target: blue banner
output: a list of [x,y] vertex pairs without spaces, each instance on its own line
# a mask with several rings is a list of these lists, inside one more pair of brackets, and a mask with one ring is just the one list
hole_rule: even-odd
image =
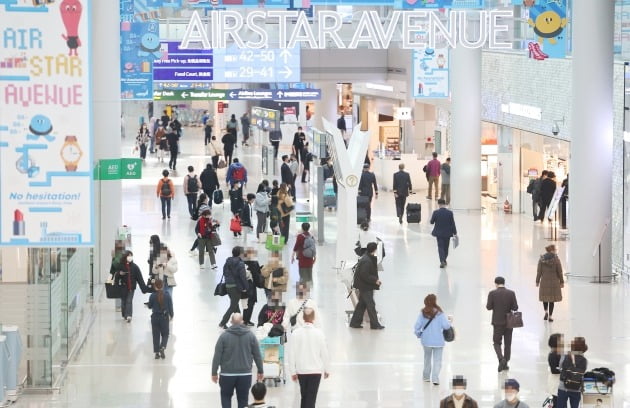
[[534,5],[536,6],[529,8],[529,17],[527,22],[533,29],[535,37],[534,41],[528,43],[529,53],[530,58],[538,60],[543,60],[547,58],[565,58],[567,49],[567,38],[566,28],[568,21],[566,0],[553,0]]
[[152,85],[153,75],[153,61],[161,57],[161,50],[159,38],[159,22],[129,22],[123,21],[121,24],[121,99],[126,100],[140,99],[141,100],[151,100],[153,89]]
[[425,98],[449,98],[449,56],[448,47],[435,49],[414,50],[412,58],[412,81],[413,85],[412,93],[413,97],[418,99]]

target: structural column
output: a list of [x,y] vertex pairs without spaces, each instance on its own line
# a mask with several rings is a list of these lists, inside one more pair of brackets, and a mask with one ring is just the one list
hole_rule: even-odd
[[569,218],[570,244],[570,272],[579,275],[598,275],[598,257],[596,250],[601,241],[602,275],[611,275],[611,222],[613,139],[613,42],[614,0],[600,0],[596,2],[583,1],[573,2],[573,49],[571,150]]
[[451,51],[451,104],[452,108],[451,125],[451,156],[452,160],[451,181],[451,208],[461,210],[479,210],[481,206],[481,170],[480,166],[481,146],[481,49],[469,49],[459,46]]
[[321,90],[321,100],[315,102],[315,108],[313,126],[320,130],[324,129],[322,118],[330,121],[335,124],[338,117],[338,108],[337,89],[336,82],[329,81],[331,82],[321,82],[317,84]]
[[[110,158],[121,158],[121,139],[118,133],[121,121],[120,82],[120,26],[119,1],[93,1],[92,6],[92,43],[91,47],[92,53],[91,65],[92,69],[93,136],[94,156],[95,160]],[[94,280],[96,285],[108,274],[117,230],[122,223],[121,180],[96,181],[95,192],[95,207],[97,231],[94,264],[95,271]]]

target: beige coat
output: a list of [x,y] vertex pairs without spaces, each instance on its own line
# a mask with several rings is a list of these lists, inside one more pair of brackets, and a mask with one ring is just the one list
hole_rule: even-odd
[[537,269],[536,283],[539,287],[539,301],[544,302],[558,302],[562,300],[562,294],[561,287],[564,283],[562,267],[559,258],[554,253],[546,253],[540,257]]
[[[269,264],[265,264],[261,270],[261,274],[265,280],[265,288],[275,291],[286,292],[287,290],[287,285],[289,278],[289,270],[281,265],[273,266]],[[274,278],[272,275],[273,270],[277,269],[282,268],[283,272],[283,276]]]

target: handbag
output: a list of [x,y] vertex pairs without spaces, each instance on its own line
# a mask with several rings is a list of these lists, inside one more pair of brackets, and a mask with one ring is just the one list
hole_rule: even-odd
[[452,325],[450,325],[452,326],[448,329],[443,330],[443,335],[444,339],[446,342],[450,342],[454,341],[455,337],[455,331]]
[[221,245],[222,244],[221,239],[218,233],[214,232],[210,234],[210,242],[213,247],[216,247]]
[[227,289],[226,284],[224,281],[224,276],[223,276],[220,282],[216,285],[214,293],[215,296],[223,296],[227,295]]
[[222,169],[226,167],[227,167],[226,162],[222,159],[220,159],[217,166],[218,169]]
[[239,217],[237,216],[236,216],[232,218],[230,222],[230,231],[240,233],[242,230],[241,221]]
[[265,244],[265,248],[270,251],[281,251],[285,244],[285,240],[284,236],[268,234],[267,237]]
[[506,314],[506,328],[510,329],[523,327],[522,312],[516,311],[511,311]]
[[290,317],[290,323],[292,327],[296,325],[297,321],[297,317],[298,315],[303,309],[308,299],[306,299],[302,304],[296,313]]
[[105,282],[106,294],[107,298],[112,299],[117,299],[122,298],[123,292],[126,288],[122,285],[116,283],[116,278],[117,272],[109,281]]

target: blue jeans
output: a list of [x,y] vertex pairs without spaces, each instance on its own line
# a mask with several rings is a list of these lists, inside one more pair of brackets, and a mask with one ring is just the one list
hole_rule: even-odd
[[558,390],[557,403],[553,408],[566,408],[568,400],[570,402],[571,408],[578,408],[580,403],[581,393],[577,391],[572,391]]
[[167,215],[170,219],[171,205],[171,197],[160,197],[161,203],[162,214],[162,218],[165,218]]
[[232,406],[231,402],[234,391],[236,389],[237,403],[237,408],[246,408],[248,405],[248,395],[252,380],[252,376],[251,375],[235,376],[228,376],[220,375],[219,380],[221,399],[221,404],[222,408],[231,408]]
[[428,381],[429,379],[434,383],[439,383],[439,376],[441,368],[442,363],[442,359],[443,347],[433,347],[423,346],[424,352],[424,359],[423,380]]

